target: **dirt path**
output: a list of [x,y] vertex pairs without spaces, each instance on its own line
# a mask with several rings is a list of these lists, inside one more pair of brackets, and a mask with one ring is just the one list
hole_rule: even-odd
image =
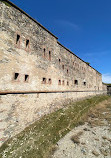
[[92,108],[88,115],[85,119],[85,124],[81,126],[76,127],[57,143],[57,149],[54,154],[53,157],[54,158],[96,158],[94,157],[103,158],[111,158],[111,97],[110,99],[99,104],[93,109]]

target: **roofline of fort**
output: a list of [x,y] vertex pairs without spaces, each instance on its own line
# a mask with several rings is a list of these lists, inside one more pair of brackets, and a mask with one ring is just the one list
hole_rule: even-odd
[[[57,39],[59,38],[57,37],[53,34],[47,29],[37,21],[28,14],[18,7],[13,3],[11,1],[7,0],[0,0],[0,1],[4,1],[8,3],[12,6],[17,9],[21,12],[27,16],[36,23],[49,33],[54,37]],[[85,63],[93,69],[98,73],[101,75],[101,73],[99,72],[91,66],[86,63],[85,61],[80,58],[75,54],[67,48],[64,46],[58,41],[56,42],[60,45],[72,54],[74,55],[79,59]]]
[[21,12],[27,16],[36,23],[49,33],[57,39],[59,38],[57,37],[53,34],[47,29],[37,21],[28,14],[18,7],[13,3],[11,1],[7,0],[0,0],[0,1],[4,1],[8,3],[12,6],[17,9]]

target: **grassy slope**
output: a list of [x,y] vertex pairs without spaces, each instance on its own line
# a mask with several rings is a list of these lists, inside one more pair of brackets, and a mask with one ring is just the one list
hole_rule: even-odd
[[46,116],[45,116],[38,121],[28,127],[23,131],[19,134],[13,138],[4,143],[0,149],[0,158],[4,157],[5,156],[9,158],[19,158],[17,157],[24,158],[44,158],[48,157],[49,158],[49,154],[51,153],[54,148],[54,146],[58,141],[58,140],[71,130],[73,128],[79,124],[82,120],[82,119],[91,107],[95,106],[95,105],[104,100],[109,98],[109,96],[99,96],[95,97],[74,103],[70,104],[69,106],[52,113]]

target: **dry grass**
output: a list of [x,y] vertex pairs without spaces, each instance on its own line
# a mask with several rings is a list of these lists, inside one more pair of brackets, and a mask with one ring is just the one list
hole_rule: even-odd
[[108,101],[106,100],[101,103],[98,104],[94,107],[96,108],[90,108],[90,109],[87,115],[83,118],[85,122],[86,121],[87,121],[89,125],[93,127],[98,126],[104,126],[105,124],[105,120],[107,121],[110,126],[111,129],[111,97]]

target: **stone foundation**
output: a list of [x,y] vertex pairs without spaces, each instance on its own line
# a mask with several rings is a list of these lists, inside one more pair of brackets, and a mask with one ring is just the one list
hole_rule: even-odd
[[45,93],[25,94],[14,94],[0,95],[0,145],[9,138],[15,135],[20,132],[26,127],[32,123],[39,119],[46,114],[50,113],[56,110],[61,108],[65,105],[70,103],[71,102],[76,101],[83,98],[91,96],[98,95],[102,94],[104,92],[68,92],[60,93],[62,92],[58,93]]

